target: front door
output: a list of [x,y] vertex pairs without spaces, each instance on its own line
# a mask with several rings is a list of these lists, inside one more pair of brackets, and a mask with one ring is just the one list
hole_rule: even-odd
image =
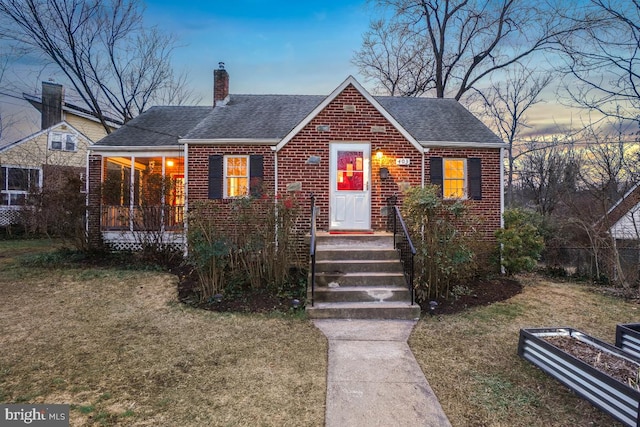
[[332,143],[330,154],[330,230],[369,230],[371,225],[370,212],[371,197],[370,182],[370,145],[363,143]]

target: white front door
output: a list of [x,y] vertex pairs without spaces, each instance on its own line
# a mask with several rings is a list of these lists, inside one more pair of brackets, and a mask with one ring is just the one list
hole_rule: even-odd
[[330,229],[337,230],[368,230],[371,226],[370,211],[371,207],[370,170],[370,145],[366,143],[332,143],[330,151]]

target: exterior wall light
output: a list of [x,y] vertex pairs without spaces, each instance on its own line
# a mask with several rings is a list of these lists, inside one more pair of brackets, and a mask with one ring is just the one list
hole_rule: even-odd
[[379,160],[381,160],[383,156],[382,148],[378,147],[375,149],[376,153],[376,158]]

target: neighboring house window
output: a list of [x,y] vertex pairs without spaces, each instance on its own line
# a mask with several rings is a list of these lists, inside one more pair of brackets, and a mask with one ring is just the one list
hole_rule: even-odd
[[208,195],[209,199],[217,199],[241,197],[249,195],[257,197],[262,194],[263,171],[263,155],[230,155],[226,156],[218,155],[213,155],[209,157],[209,188]]
[[71,133],[55,132],[50,132],[50,141],[49,146],[51,150],[70,151],[77,151],[77,136]]
[[26,198],[30,190],[36,188],[40,185],[40,170],[31,168],[9,167],[0,167],[0,192],[2,196],[1,200],[1,204],[5,206],[20,206],[25,204]]
[[463,199],[482,200],[482,192],[481,159],[477,158],[469,158],[465,159],[455,158],[444,158],[434,157],[430,159],[431,183],[435,185],[439,185],[441,189],[441,196],[446,199]]

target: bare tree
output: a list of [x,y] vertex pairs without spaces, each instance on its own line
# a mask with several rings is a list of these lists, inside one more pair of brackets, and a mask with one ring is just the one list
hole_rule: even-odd
[[521,184],[524,192],[526,192],[533,203],[537,211],[543,215],[548,216],[554,212],[564,197],[575,192],[578,172],[580,168],[579,161],[575,155],[572,145],[555,138],[550,142],[533,140],[527,143],[527,148],[519,160]]
[[588,189],[606,212],[632,185],[636,184],[640,171],[640,166],[638,162],[638,156],[640,152],[637,142],[630,141],[630,136],[620,130],[617,134],[612,134],[611,129],[622,125],[622,119],[616,119],[618,125],[601,124],[600,126],[592,125],[586,128],[579,137],[585,144],[583,156],[584,167],[579,176],[582,187]]
[[[100,119],[106,131],[110,132],[106,117],[111,117],[126,122],[150,106],[169,92],[187,97],[191,94],[183,90],[185,81],[172,71],[170,60],[174,45],[172,37],[154,28],[144,28],[142,20],[142,7],[139,0],[0,0],[0,33],[36,50],[47,60],[53,62],[66,76],[77,93],[96,117]],[[173,103],[181,103],[178,98]]]
[[433,67],[433,62],[425,53],[428,47],[425,40],[410,31],[404,26],[392,23],[388,24],[383,19],[370,23],[370,30],[364,35],[362,47],[353,60],[354,64],[359,67],[366,79],[375,81],[380,86],[378,90],[393,96],[419,96],[434,88]]
[[[509,66],[538,51],[554,46],[560,38],[574,30],[573,24],[577,22],[566,19],[568,12],[558,10],[561,6],[513,0],[375,0],[375,4],[393,13],[385,27],[381,29],[379,21],[373,21],[369,35],[377,37],[377,42],[371,43],[370,37],[365,37],[363,49],[355,55],[354,61],[364,74],[379,79],[393,74],[394,67],[385,64],[380,59],[400,57],[411,59],[413,51],[422,53],[413,57],[417,60],[403,63],[404,76],[412,76],[408,69],[414,69],[413,74],[425,81],[423,74],[418,72],[426,63],[430,66],[433,91],[437,97],[452,96],[458,100],[479,82],[492,74]],[[384,51],[393,45],[401,50],[390,54]],[[381,67],[386,70],[383,74],[375,69]],[[420,87],[420,81],[412,86]]]
[[506,198],[508,206],[513,204],[513,182],[515,162],[519,154],[514,153],[514,145],[518,143],[523,129],[528,127],[525,116],[530,107],[540,102],[540,93],[551,83],[551,73],[536,74],[533,69],[522,66],[518,66],[508,71],[504,80],[492,82],[489,88],[485,90],[474,89],[482,101],[484,113],[492,127],[507,145],[507,181]]
[[640,121],[638,113],[640,109],[640,72],[638,65],[640,58],[640,0],[591,0],[581,9],[585,11],[580,23],[582,30],[563,40],[562,49],[565,54],[566,64],[564,70],[570,78],[565,86],[573,105],[577,105],[600,112],[607,117],[612,117]]

